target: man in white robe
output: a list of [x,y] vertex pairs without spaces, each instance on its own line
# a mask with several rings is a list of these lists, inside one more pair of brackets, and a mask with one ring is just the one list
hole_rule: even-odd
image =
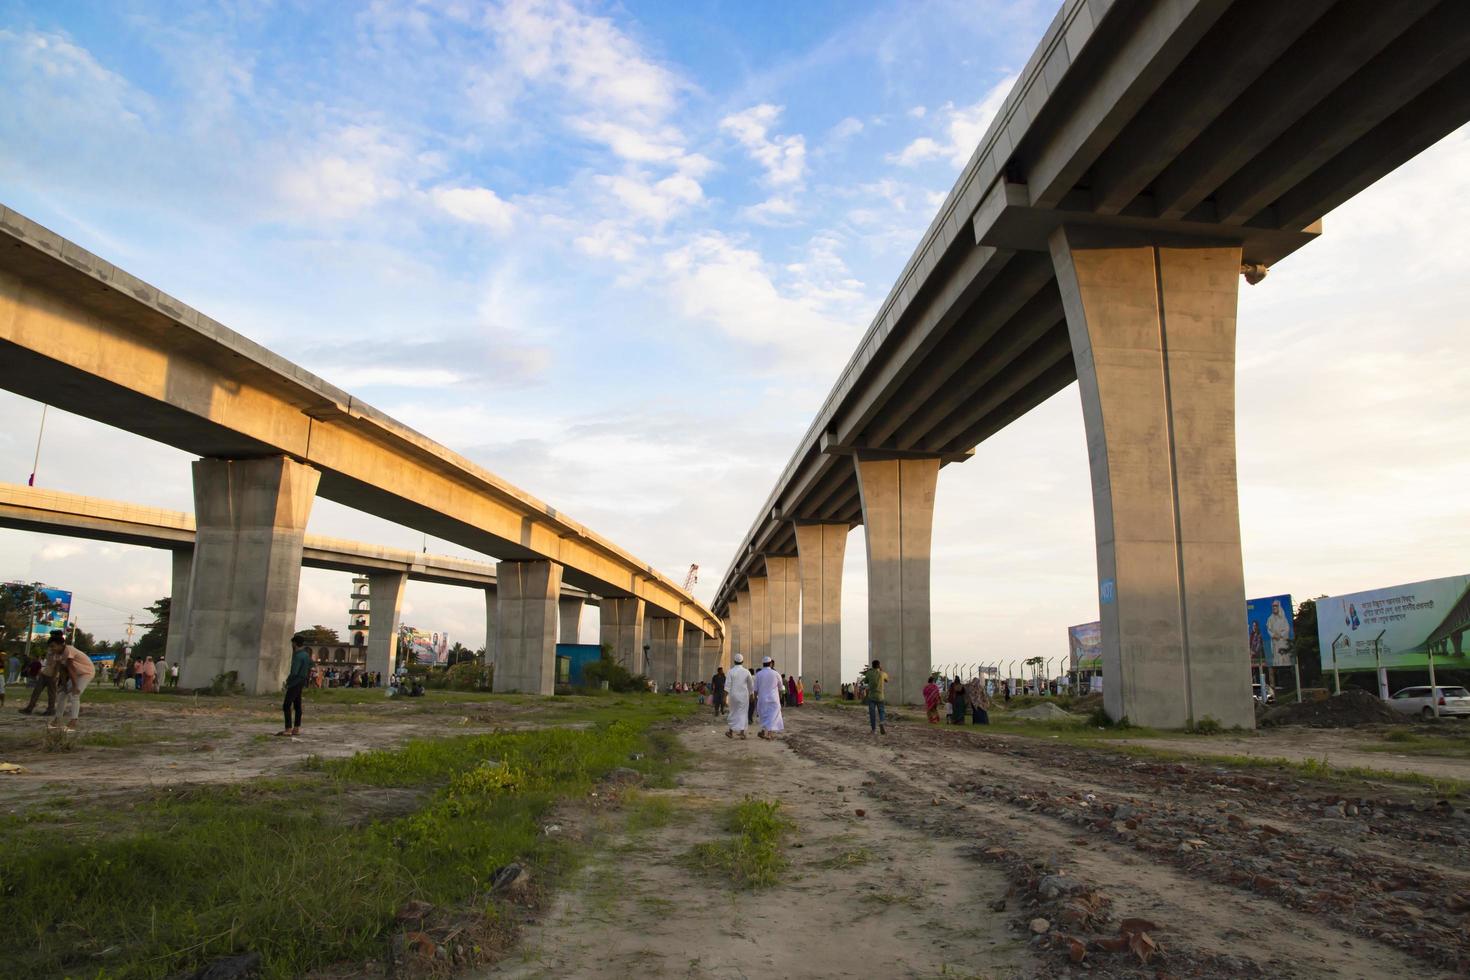
[[743,654],[734,654],[733,665],[727,676],[728,713],[727,718],[727,738],[734,738],[738,732],[739,738],[745,739],[749,716],[749,707],[754,691],[754,685],[751,673],[743,664]]
[[775,670],[772,658],[767,657],[763,659],[762,669],[757,672],[754,677],[757,716],[762,730],[757,735],[761,738],[768,738],[770,733],[784,731],[780,697],[785,687],[780,674]]

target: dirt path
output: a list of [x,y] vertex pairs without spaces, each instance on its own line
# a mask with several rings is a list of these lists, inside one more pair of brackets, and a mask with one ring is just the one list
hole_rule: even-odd
[[[989,908],[1009,890],[1005,874],[964,857],[964,841],[937,838],[874,812],[857,770],[839,772],[794,752],[787,743],[732,742],[704,719],[681,736],[696,759],[678,789],[657,794],[672,805],[666,825],[642,830],[616,829],[541,920],[526,933],[519,954],[483,976],[511,978],[614,977],[744,978],[749,977],[1028,977],[1045,975],[1007,914]],[[764,891],[741,891],[690,866],[685,856],[697,842],[727,839],[717,823],[720,811],[746,794],[779,801],[795,825],[786,850],[792,864],[782,884]]]
[[[1362,819],[1319,812],[1342,801],[1329,791],[1201,764],[1136,761],[1103,751],[905,723],[876,740],[853,713],[803,709],[788,713],[788,738],[778,744],[731,744],[705,720],[682,736],[696,760],[680,788],[666,793],[673,815],[664,827],[628,830],[615,821],[604,845],[528,932],[517,955],[484,976],[515,978],[575,976],[728,977],[1055,977],[1431,977],[1460,975],[1465,965],[1465,880],[1414,863],[1427,850],[1464,856],[1457,839],[1425,825],[1427,805],[1400,799],[1363,800]],[[796,823],[789,879],[769,891],[733,892],[688,866],[685,856],[696,842],[718,838],[717,811],[746,792],[781,801]],[[1146,965],[1115,941],[1125,920],[1143,920],[1159,950]],[[1037,916],[1049,920],[1046,934],[1033,937],[1028,924]],[[1079,967],[1068,958],[1073,938],[1086,956]]]
[[1255,758],[1283,758],[1295,761],[1319,760],[1338,768],[1352,767],[1416,773],[1435,778],[1449,778],[1470,781],[1470,759],[1377,751],[1367,751],[1366,745],[1383,745],[1377,735],[1367,736],[1344,730],[1272,729],[1256,735],[1239,736],[1225,735],[1208,738],[1178,738],[1120,739],[1114,744],[1137,745],[1189,754],[1225,756],[1239,755]]

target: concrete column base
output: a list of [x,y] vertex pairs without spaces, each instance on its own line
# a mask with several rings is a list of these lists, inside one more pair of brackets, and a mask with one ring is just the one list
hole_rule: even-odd
[[837,692],[843,680],[841,654],[841,599],[844,559],[849,527],[843,524],[797,524],[796,529],[801,585],[801,668],[804,684],[809,690],[819,681],[824,692]]
[[748,663],[752,655],[751,638],[751,602],[748,588],[737,589],[735,596],[730,599],[730,614],[732,626],[731,635],[732,655],[736,653],[741,654]]
[[218,675],[233,671],[246,690],[255,694],[279,692],[289,667],[290,638],[294,633],[305,528],[320,477],[315,469],[282,457],[244,460],[202,459],[193,464],[196,536],[188,599],[187,636],[180,681],[181,688],[208,687]]
[[600,642],[604,649],[610,649],[613,660],[621,664],[631,673],[636,675],[645,672],[642,647],[644,631],[645,605],[644,600],[634,597],[603,597],[600,606]]
[[485,661],[493,667],[498,666],[498,590],[494,588],[485,588],[486,617]]
[[750,632],[751,636],[747,660],[759,665],[763,658],[770,655],[769,583],[767,576],[751,576],[747,578],[750,600]]
[[493,679],[494,691],[553,695],[555,683],[555,645],[559,623],[558,600],[563,566],[549,561],[497,562],[498,621],[497,626],[498,657]]
[[1239,528],[1235,447],[1235,326],[1241,252],[1239,247],[1162,248],[1130,242],[1119,248],[1097,244],[1089,232],[1063,227],[1053,234],[1051,248],[1072,340],[1089,447],[1097,545],[1105,707],[1111,717],[1155,727],[1178,728],[1210,716],[1224,726],[1254,727]]
[[778,670],[790,674],[800,674],[800,607],[801,597],[797,558],[793,556],[766,555],[769,655],[773,657]]
[[683,620],[670,618],[650,618],[648,622],[650,637],[649,664],[647,670],[650,678],[656,682],[660,691],[665,690],[681,677],[683,645]]
[[189,599],[194,549],[187,547],[172,551],[172,567],[169,626],[166,638],[165,659],[169,665],[179,665],[181,677],[183,676],[183,663],[187,650],[187,627],[189,616]]
[[559,634],[559,643],[575,644],[579,643],[580,622],[585,602],[581,597],[562,597],[558,601],[560,629]]
[[369,574],[369,607],[370,615],[366,656],[366,670],[380,672],[386,678],[391,675],[396,665],[401,608],[408,577],[406,573],[383,572]]
[[934,497],[940,463],[938,458],[890,459],[855,456],[867,543],[869,661],[878,658],[891,679],[886,696],[891,703],[919,704],[931,667],[930,558]]
[[705,668],[703,660],[703,642],[705,638],[703,633],[686,625],[684,630],[679,681],[692,684],[703,676]]

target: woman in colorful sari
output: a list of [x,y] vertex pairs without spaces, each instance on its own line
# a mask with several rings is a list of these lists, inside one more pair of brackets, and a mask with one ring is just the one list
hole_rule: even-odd
[[142,678],[142,691],[150,693],[157,691],[156,674],[156,666],[152,658],[148,657],[144,657],[140,667]]
[[941,691],[936,681],[935,675],[931,675],[922,691],[926,708],[929,723],[936,724],[940,723],[939,707],[943,700]]
[[963,724],[967,703],[965,687],[957,675],[951,683],[948,690],[948,700],[951,711],[951,720],[953,724]]

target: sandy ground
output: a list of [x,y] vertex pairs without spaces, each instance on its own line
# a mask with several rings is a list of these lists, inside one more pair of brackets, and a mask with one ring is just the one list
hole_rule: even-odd
[[[874,738],[857,712],[807,708],[788,712],[788,734],[781,743],[731,743],[705,720],[682,736],[696,758],[691,772],[670,796],[680,816],[664,828],[613,835],[524,936],[519,952],[481,976],[514,978],[563,977],[1175,977],[1369,978],[1463,976],[1467,878],[1454,876],[1464,857],[1460,834],[1423,830],[1426,803],[1377,787],[1359,822],[1320,813],[1341,799],[1333,791],[1249,774],[1229,775],[1206,764],[1134,761],[1100,750],[905,722]],[[685,856],[697,840],[719,839],[716,811],[746,793],[781,801],[796,823],[789,878],[768,891],[736,892],[690,867]],[[1106,949],[1128,919],[1144,919],[1159,950],[1145,966],[1134,952]],[[861,849],[870,859],[849,866],[840,857]],[[1067,956],[1074,938],[1085,955],[1079,966]],[[1048,932],[1032,936],[1031,919],[1047,918]],[[1444,876],[1417,870],[1420,859],[1446,871]]]
[[[676,790],[661,792],[676,808],[669,825],[639,833],[617,833],[558,898],[547,916],[527,933],[518,954],[482,976],[517,978],[588,977],[675,977],[698,978],[1018,976],[1033,975],[1021,936],[1009,928],[1008,917],[987,907],[1005,895],[1009,886],[1003,872],[965,859],[961,840],[929,839],[872,810],[856,770],[840,775],[780,742],[730,741],[706,717],[681,735],[697,761]],[[726,839],[717,822],[720,809],[747,796],[778,800],[795,824],[787,851],[792,865],[780,886],[756,892],[741,891],[691,866],[686,855],[698,841]]]
[[[1291,727],[1263,730],[1249,736],[1222,735],[1208,738],[1179,738],[1121,739],[1116,744],[1136,744],[1194,754],[1227,756],[1234,755],[1262,758],[1285,758],[1293,761],[1322,760],[1335,767],[1358,767],[1390,771],[1413,772],[1437,778],[1452,778],[1470,781],[1470,759],[1428,756],[1366,750],[1366,746],[1383,744],[1379,732],[1359,732],[1349,729],[1316,729]],[[1470,727],[1470,722],[1451,720],[1438,724]]]
[[[57,800],[81,790],[93,801],[126,796],[142,790],[189,784],[226,783],[287,772],[310,756],[345,757],[364,750],[391,747],[413,737],[470,733],[518,724],[536,715],[534,704],[520,705],[502,701],[457,701],[448,693],[419,699],[375,699],[363,704],[307,702],[301,737],[275,738],[282,721],[274,699],[212,698],[138,695],[83,704],[80,745],[70,751],[47,751],[43,735],[48,718],[20,715],[15,709],[25,704],[11,697],[0,711],[0,761],[22,765],[24,773],[0,776],[0,806],[13,813],[39,801]],[[89,744],[89,736],[106,744]]]

